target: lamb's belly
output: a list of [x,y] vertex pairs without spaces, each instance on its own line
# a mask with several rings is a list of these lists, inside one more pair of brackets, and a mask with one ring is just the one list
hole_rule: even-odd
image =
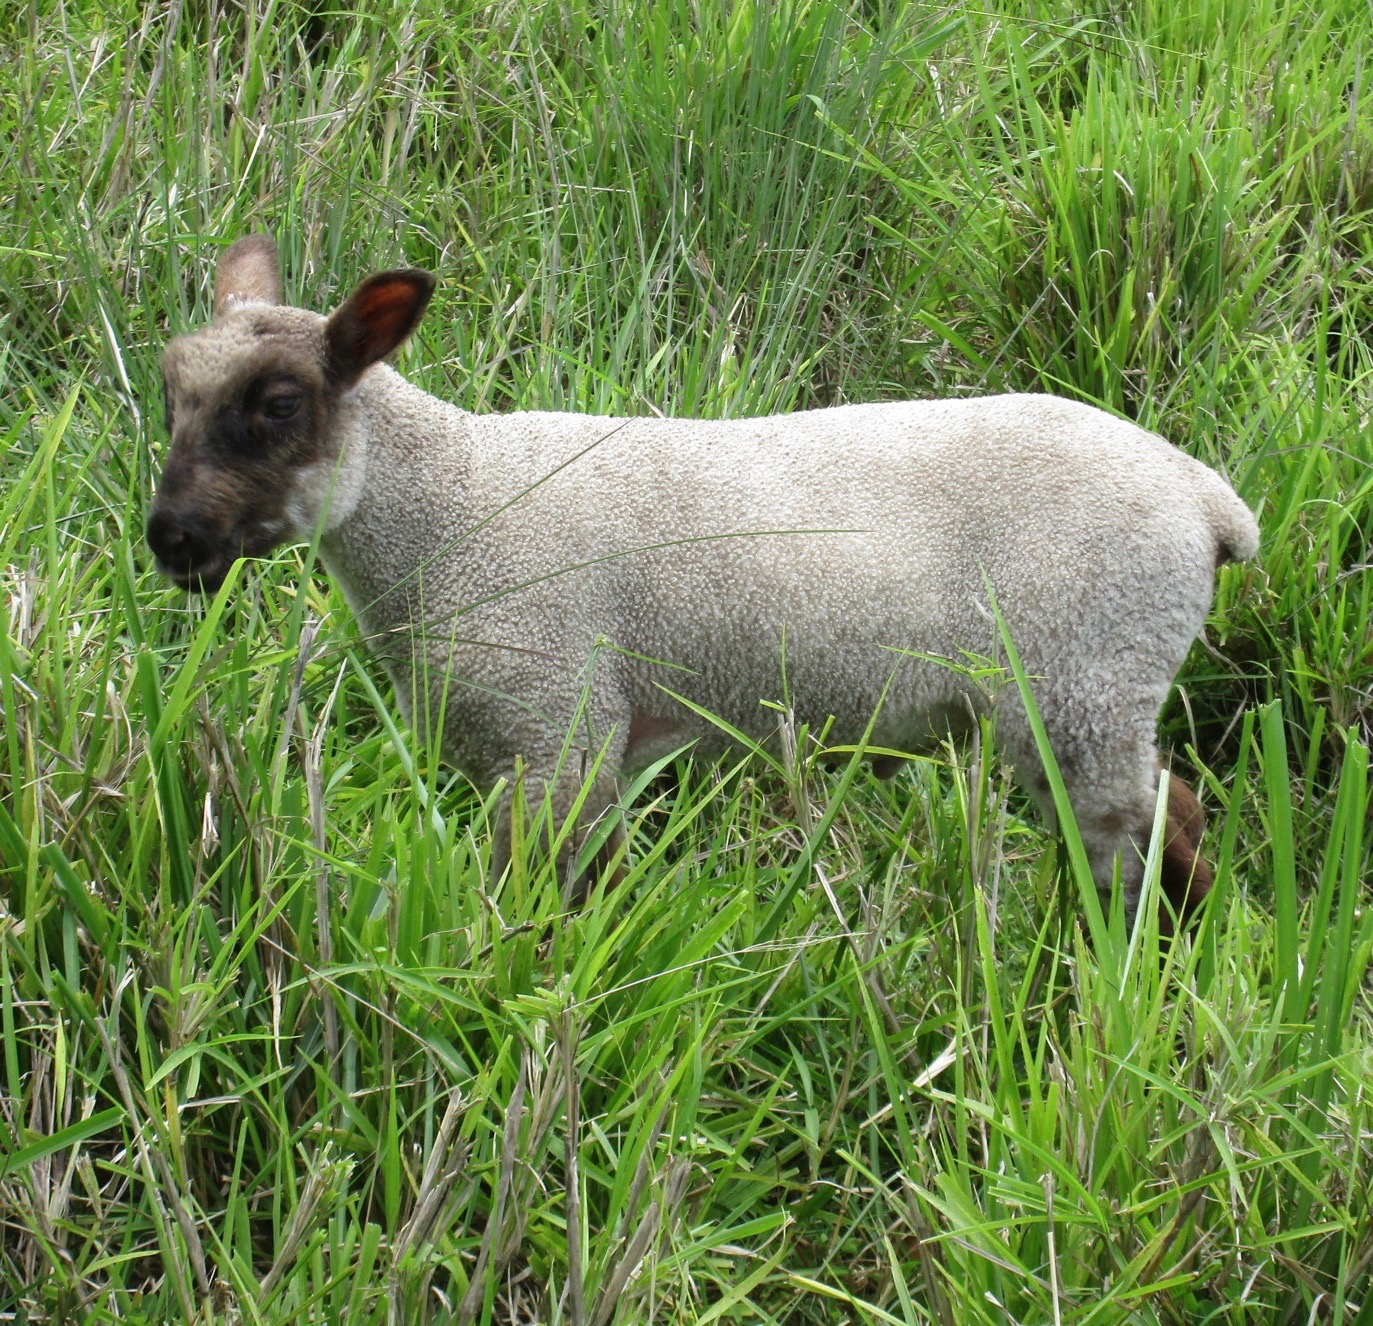
[[[688,648],[637,651],[678,664],[676,669],[636,663],[627,676],[633,715],[626,766],[637,770],[686,742],[697,741],[707,752],[729,745],[727,732],[671,697],[675,693],[753,739],[774,738],[783,720],[807,726],[816,737],[828,723],[826,745],[852,745],[869,733],[868,744],[908,752],[927,749],[951,731],[962,731],[985,705],[985,698],[963,669],[963,658],[943,640],[914,641],[906,646],[886,645],[882,634],[859,640],[850,634],[821,635],[761,631],[752,638],[717,635],[714,649]],[[945,656],[953,667],[912,652]]]

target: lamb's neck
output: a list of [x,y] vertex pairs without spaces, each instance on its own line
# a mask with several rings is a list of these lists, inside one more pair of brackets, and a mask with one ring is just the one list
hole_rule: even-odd
[[347,443],[336,483],[352,500],[342,520],[327,520],[320,544],[322,558],[366,631],[375,634],[414,622],[426,572],[440,552],[466,529],[469,418],[462,412],[415,387],[385,366],[372,369],[345,401],[340,423]]

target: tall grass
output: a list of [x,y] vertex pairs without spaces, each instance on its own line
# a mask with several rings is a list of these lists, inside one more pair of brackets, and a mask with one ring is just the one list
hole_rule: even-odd
[[[1,17],[10,77],[0,81],[0,580],[0,1315],[17,1321],[1098,1322],[1364,1321],[1373,1310],[1368,743],[1373,727],[1368,209],[1373,197],[1365,6],[1199,0],[1190,6],[943,8],[910,0],[442,6],[407,0],[362,15],[273,4],[32,4]],[[158,581],[140,540],[161,434],[158,347],[205,316],[216,246],[254,227],[277,232],[291,297],[323,309],[370,269],[411,261],[441,274],[433,312],[401,367],[425,386],[470,408],[740,414],[858,399],[1009,388],[1070,393],[1138,418],[1230,475],[1265,526],[1261,561],[1221,572],[1216,610],[1164,717],[1165,739],[1204,786],[1217,894],[1195,934],[1174,945],[1103,915],[1011,787],[986,733],[881,784],[858,762],[822,764],[819,732],[715,768],[685,761],[628,789],[628,878],[572,913],[541,854],[519,850],[499,887],[488,882],[491,807],[399,723],[338,598],[295,549],[237,574],[211,603],[189,603]]]

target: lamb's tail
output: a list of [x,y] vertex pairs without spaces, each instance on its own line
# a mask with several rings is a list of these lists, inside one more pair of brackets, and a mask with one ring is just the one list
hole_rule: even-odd
[[1228,561],[1245,561],[1255,556],[1260,546],[1260,530],[1254,515],[1225,480],[1209,469],[1205,472],[1208,481],[1203,488],[1203,505],[1211,530],[1217,541],[1216,561],[1218,566]]

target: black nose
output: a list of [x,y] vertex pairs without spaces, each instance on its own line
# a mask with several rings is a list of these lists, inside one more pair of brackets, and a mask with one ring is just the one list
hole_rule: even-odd
[[147,538],[149,545],[163,566],[171,572],[187,575],[213,558],[213,548],[207,531],[201,523],[193,519],[178,516],[168,510],[158,508],[151,513],[147,527]]

